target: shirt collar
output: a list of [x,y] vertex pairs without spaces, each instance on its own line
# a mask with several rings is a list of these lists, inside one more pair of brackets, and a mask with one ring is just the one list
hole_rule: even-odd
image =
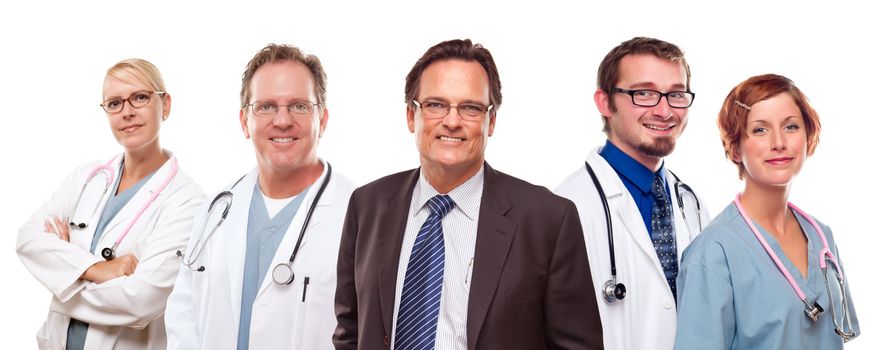
[[[484,167],[482,167],[473,176],[452,190],[448,194],[455,204],[455,208],[458,209],[471,220],[476,220],[477,213],[479,213],[480,200],[483,192],[484,174]],[[415,217],[431,198],[440,194],[426,179],[423,171],[420,168],[420,176],[413,193],[410,213]]]
[[649,193],[652,189],[654,176],[660,176],[663,181],[663,184],[667,184],[664,169],[664,162],[655,173],[624,152],[608,140],[605,145],[601,150],[600,154],[611,166],[616,171],[644,193]]

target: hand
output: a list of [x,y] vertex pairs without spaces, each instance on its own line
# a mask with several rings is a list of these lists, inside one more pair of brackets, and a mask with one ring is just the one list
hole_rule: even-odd
[[57,217],[51,217],[51,221],[47,219],[44,223],[45,232],[55,234],[62,240],[70,242],[70,229],[66,221],[68,220],[63,220]]
[[122,276],[128,276],[134,273],[134,271],[138,263],[138,259],[133,254],[127,254],[108,261],[103,261],[96,263],[91,266],[82,274],[80,278],[97,283],[103,283],[109,280]]

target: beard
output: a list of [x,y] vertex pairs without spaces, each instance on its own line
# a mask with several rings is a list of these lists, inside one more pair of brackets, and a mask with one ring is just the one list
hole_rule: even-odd
[[638,145],[638,150],[642,153],[646,155],[651,157],[662,158],[668,155],[673,152],[676,145],[675,140],[669,137],[660,137],[655,139],[652,143],[642,143]]

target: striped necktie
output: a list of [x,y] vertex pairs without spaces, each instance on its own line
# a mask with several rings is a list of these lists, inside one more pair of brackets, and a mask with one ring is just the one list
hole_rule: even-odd
[[672,207],[668,197],[661,177],[656,174],[653,184],[652,191],[655,197],[652,215],[652,232],[651,239],[656,252],[661,264],[663,271],[672,293],[676,300],[676,278],[678,274],[677,251],[673,226]]
[[441,219],[456,205],[448,195],[438,195],[428,200],[427,205],[431,212],[419,231],[411,252],[403,285],[399,311],[397,319],[395,342],[394,350],[409,350],[434,349],[442,289],[444,268],[445,248]]

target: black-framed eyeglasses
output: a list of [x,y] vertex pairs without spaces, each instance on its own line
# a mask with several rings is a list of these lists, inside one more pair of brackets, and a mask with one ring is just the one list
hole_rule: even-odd
[[456,109],[459,116],[466,120],[477,120],[487,116],[493,106],[492,104],[487,106],[475,103],[461,103],[455,106],[448,103],[436,100],[427,100],[420,102],[414,99],[412,102],[422,111],[422,115],[426,118],[433,119],[439,119],[447,116],[452,108]]
[[617,93],[622,93],[630,95],[632,99],[632,103],[638,106],[647,107],[652,107],[658,105],[664,95],[669,106],[673,108],[687,108],[691,106],[695,97],[695,93],[688,91],[680,91],[662,92],[654,90],[645,89],[631,90],[618,88],[614,88],[613,91]]
[[158,94],[162,96],[166,93],[162,91],[151,91],[146,90],[135,92],[125,99],[123,98],[117,97],[105,100],[100,106],[109,114],[113,114],[122,111],[125,103],[128,101],[133,108],[141,108],[150,103],[153,94]]
[[250,107],[255,115],[259,117],[272,117],[278,113],[280,107],[286,107],[290,114],[296,116],[303,116],[311,114],[316,106],[321,104],[305,100],[296,100],[288,104],[279,105],[272,101],[258,101],[242,106],[245,108]]

